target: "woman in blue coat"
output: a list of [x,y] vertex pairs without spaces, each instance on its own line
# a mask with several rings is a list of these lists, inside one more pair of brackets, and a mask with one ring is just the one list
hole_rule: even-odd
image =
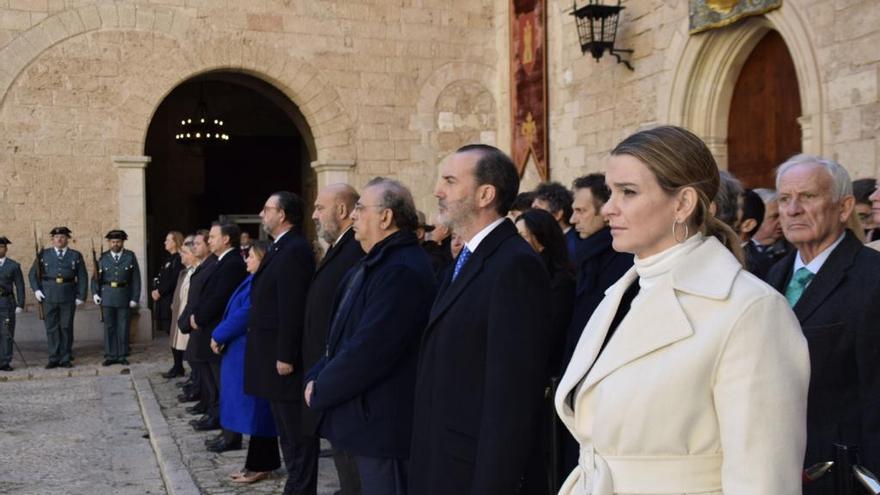
[[[251,282],[266,252],[268,244],[263,240],[253,246],[246,261],[249,275],[234,292],[227,305],[223,320],[213,331],[211,345],[214,352],[222,353],[220,384],[220,419],[222,427],[226,430],[250,435],[249,448],[244,470],[231,476],[234,483],[251,483],[263,479],[280,466],[277,436],[268,401],[245,394],[243,382],[247,326],[251,304],[250,300]],[[218,452],[231,449],[221,438],[210,450]]]

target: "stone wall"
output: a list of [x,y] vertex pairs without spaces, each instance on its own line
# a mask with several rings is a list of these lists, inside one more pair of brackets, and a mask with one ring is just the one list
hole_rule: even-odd
[[580,52],[570,2],[561,0],[548,2],[551,171],[553,179],[566,183],[587,171],[602,170],[608,151],[624,137],[642,127],[665,123],[686,125],[705,139],[723,167],[726,163],[726,119],[732,85],[752,47],[768,28],[779,31],[791,52],[798,72],[803,112],[804,151],[822,154],[839,160],[857,178],[876,175],[880,167],[880,96],[877,89],[880,54],[875,48],[880,42],[880,2],[869,0],[784,0],[782,9],[722,29],[692,36],[688,35],[687,2],[683,0],[625,0],[617,47],[635,50],[631,58],[635,71],[630,71],[607,55],[598,62]]
[[[397,177],[412,187],[420,209],[433,214],[435,202],[431,195],[438,163],[459,145],[476,140],[508,148],[510,139],[508,0],[266,0],[243,2],[224,0],[89,1],[85,0],[0,0],[0,202],[3,206],[2,233],[14,239],[10,254],[29,263],[34,224],[44,236],[52,225],[64,223],[73,229],[77,247],[88,251],[88,241],[127,218],[119,201],[119,176],[112,157],[143,155],[147,127],[157,106],[175,86],[205,71],[228,70],[250,74],[275,86],[297,105],[314,141],[310,145],[319,184],[346,178],[358,187],[375,174]],[[601,170],[608,151],[626,135],[642,127],[662,123],[686,125],[705,138],[723,166],[726,162],[725,130],[730,88],[753,43],[768,29],[778,30],[792,53],[802,91],[804,150],[838,158],[857,177],[875,175],[880,162],[878,72],[880,61],[880,4],[874,0],[784,0],[784,8],[724,29],[688,36],[686,0],[626,0],[617,46],[634,50],[632,72],[606,55],[599,63],[580,53],[569,0],[549,0],[548,5],[550,156],[552,178],[565,183],[589,171]]]
[[142,1],[0,0],[0,201],[4,204],[3,234],[13,239],[10,255],[31,264],[34,225],[47,244],[47,230],[57,224],[67,224],[74,232],[74,246],[84,251],[108,229],[128,218],[128,204],[120,204],[118,171],[113,157],[143,155],[145,135],[154,111],[172,89],[193,76],[212,70],[242,71],[277,87],[299,108],[313,138],[313,164],[317,170],[329,170],[324,180],[346,178],[358,187],[374,175],[398,176],[412,187],[421,207],[431,213],[436,207],[431,195],[439,156],[476,139],[494,142],[499,116],[493,1],[485,0],[351,1],[276,1],[172,0]]

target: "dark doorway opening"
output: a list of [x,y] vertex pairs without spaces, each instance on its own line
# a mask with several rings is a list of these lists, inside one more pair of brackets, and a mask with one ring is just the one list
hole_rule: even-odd
[[[314,157],[314,144],[308,127],[295,104],[276,88],[257,78],[240,73],[216,72],[198,76],[181,84],[169,93],[155,112],[146,136],[145,154],[153,159],[146,170],[147,245],[148,273],[152,278],[167,255],[163,247],[164,238],[170,230],[179,230],[185,234],[210,226],[211,222],[223,217],[232,217],[255,238],[261,235],[257,216],[267,196],[275,190],[289,190],[301,195],[308,203],[314,194],[315,180],[310,164]],[[210,115],[222,119],[230,140],[225,144],[194,149],[176,142],[174,138],[181,121],[194,113],[201,93]]]
[[796,72],[793,61],[783,39],[777,31],[770,31],[756,45],[740,72],[732,97],[728,126],[728,169],[749,188],[763,187],[774,188],[774,169],[788,158],[801,151],[802,141],[800,126],[797,120],[801,115],[799,88]]

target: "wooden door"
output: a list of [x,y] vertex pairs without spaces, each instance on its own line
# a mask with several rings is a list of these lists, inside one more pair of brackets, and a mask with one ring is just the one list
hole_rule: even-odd
[[755,47],[743,67],[734,89],[728,123],[728,169],[748,187],[774,187],[774,169],[792,155],[801,152],[801,131],[797,120],[801,113],[799,89],[794,64],[783,39],[776,31],[770,31]]

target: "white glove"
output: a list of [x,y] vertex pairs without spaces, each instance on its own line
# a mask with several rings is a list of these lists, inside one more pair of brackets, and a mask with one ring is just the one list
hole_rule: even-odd
[[40,290],[36,290],[35,292],[35,296],[37,300],[37,301],[41,303],[45,298],[45,297],[44,293]]
[[75,305],[78,306],[82,305],[84,302],[83,300],[77,299],[75,301]]
[[94,294],[96,295],[93,295],[93,300],[96,305],[100,305],[102,300],[100,296],[98,294]]
[[132,308],[136,308],[138,305],[139,304],[135,301],[130,301],[129,305],[131,309]]
[[20,307],[16,307],[15,312],[17,314],[23,313],[22,312],[22,308]]

